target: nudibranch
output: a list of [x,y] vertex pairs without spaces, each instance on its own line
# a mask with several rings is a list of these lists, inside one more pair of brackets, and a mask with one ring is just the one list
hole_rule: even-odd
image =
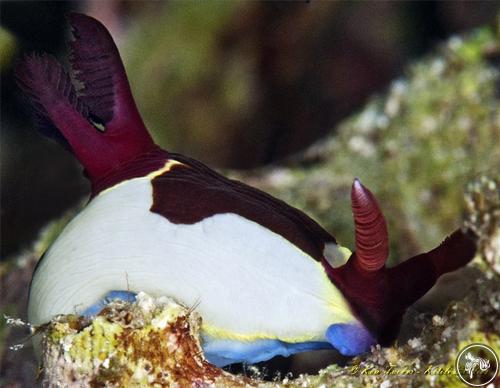
[[342,354],[351,356],[366,352],[374,343],[387,344],[395,339],[405,310],[427,292],[441,275],[465,265],[473,258],[476,247],[470,233],[457,230],[435,249],[407,260],[392,268],[387,268],[388,238],[386,222],[372,193],[356,179],[352,186],[351,198],[355,229],[355,249],[353,253],[338,244],[332,236],[304,213],[267,194],[237,181],[225,178],[196,160],[163,150],[154,143],[143,122],[134,101],[119,53],[108,31],[99,21],[81,14],[70,14],[68,18],[74,38],[71,42],[70,64],[74,76],[81,88],[77,90],[68,74],[54,58],[46,54],[28,56],[17,68],[18,84],[29,96],[42,131],[60,141],[78,159],[91,183],[92,191],[89,203],[66,227],[40,260],[34,272],[30,288],[28,313],[31,324],[42,324],[59,314],[78,313],[96,315],[111,298],[134,299],[135,292],[143,291],[154,296],[170,296],[187,306],[195,306],[202,317],[203,348],[208,360],[220,366],[238,362],[256,363],[280,354],[285,356],[310,349],[335,348]]

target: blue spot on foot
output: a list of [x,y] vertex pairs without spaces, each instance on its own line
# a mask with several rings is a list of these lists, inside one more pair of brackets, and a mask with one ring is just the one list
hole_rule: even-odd
[[342,355],[349,356],[356,356],[369,350],[371,346],[375,344],[376,340],[366,328],[358,324],[334,324],[329,326],[326,333],[326,337],[333,347],[335,347]]

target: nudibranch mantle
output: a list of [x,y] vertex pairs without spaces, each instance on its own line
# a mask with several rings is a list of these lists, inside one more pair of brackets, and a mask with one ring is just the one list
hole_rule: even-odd
[[169,160],[165,167],[142,178],[135,178],[118,184],[98,194],[67,226],[45,255],[34,276],[30,296],[29,312],[30,322],[39,323],[48,321],[56,314],[80,313],[112,290],[124,290],[143,291],[152,295],[173,295],[186,306],[197,305],[197,310],[203,318],[203,330],[206,334],[222,338],[249,341],[259,339],[279,339],[288,342],[325,341],[326,328],[333,323],[353,323],[357,322],[343,296],[328,278],[321,264],[313,259],[281,236],[252,221],[232,213],[216,214],[193,224],[174,224],[164,217],[150,211],[153,198],[152,178],[166,175],[181,163]]
[[46,55],[26,57],[16,70],[19,85],[30,98],[42,132],[56,139],[80,161],[92,186],[91,201],[67,226],[39,261],[31,282],[28,311],[31,324],[42,324],[59,314],[80,312],[91,314],[99,312],[109,296],[133,300],[133,293],[142,291],[155,296],[167,296],[187,306],[195,306],[202,317],[203,348],[209,360],[221,366],[237,362],[256,362],[311,349],[335,348],[344,355],[356,355],[366,351],[375,343],[388,344],[396,338],[405,309],[425,294],[441,275],[466,265],[475,255],[475,240],[468,231],[457,230],[435,249],[411,258],[392,268],[385,267],[389,247],[386,221],[373,194],[356,179],[352,185],[351,196],[356,248],[352,253],[339,245],[331,235],[304,213],[269,195],[239,182],[225,178],[198,161],[163,150],[154,143],[136,107],[118,51],[109,33],[101,23],[85,15],[72,14],[68,16],[73,33],[70,62],[74,77],[84,86],[78,93],[66,71],[53,57]]

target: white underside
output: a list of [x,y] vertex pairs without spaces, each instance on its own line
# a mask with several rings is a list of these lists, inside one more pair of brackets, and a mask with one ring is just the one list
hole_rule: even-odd
[[57,314],[78,313],[94,303],[111,290],[143,291],[154,296],[168,295],[188,306],[198,305],[197,310],[203,318],[203,328],[209,335],[244,340],[263,338],[276,338],[287,341],[324,340],[324,334],[329,324],[355,321],[340,293],[328,280],[321,265],[285,239],[258,224],[235,214],[219,214],[192,225],[177,225],[150,211],[152,200],[152,186],[149,178],[137,178],[121,184],[100,194],[69,224],[49,250],[40,265],[32,282],[29,306],[29,319],[32,324],[42,324]]

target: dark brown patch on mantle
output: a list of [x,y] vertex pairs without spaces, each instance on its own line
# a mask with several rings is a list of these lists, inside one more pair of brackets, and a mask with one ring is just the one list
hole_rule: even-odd
[[333,237],[307,215],[270,195],[237,181],[228,179],[212,170],[200,162],[178,154],[170,154],[170,158],[183,164],[173,166],[171,170],[157,177],[152,180],[153,192],[153,204],[150,210],[163,216],[175,224],[193,224],[216,214],[233,213],[255,222],[280,235],[317,260],[322,261],[324,244],[328,242],[336,242]]

